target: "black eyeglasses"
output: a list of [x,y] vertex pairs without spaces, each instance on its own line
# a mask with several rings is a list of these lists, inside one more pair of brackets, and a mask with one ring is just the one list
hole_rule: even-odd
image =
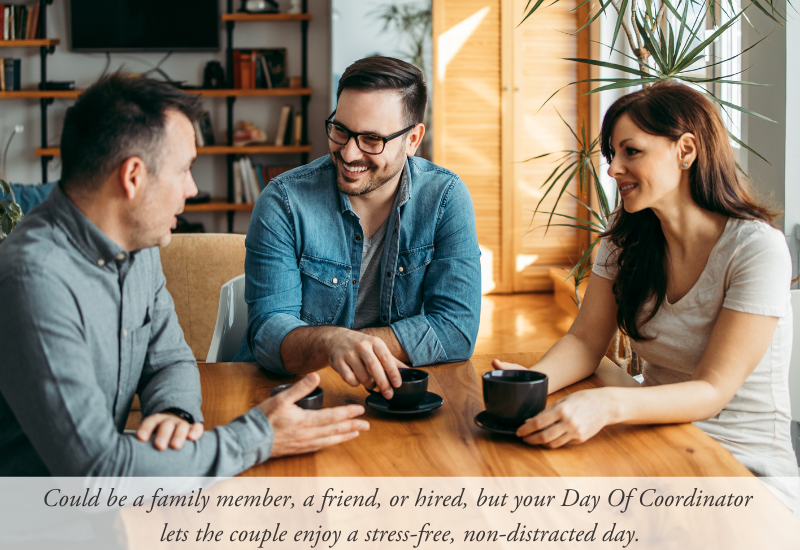
[[354,138],[357,146],[361,151],[367,154],[374,155],[381,154],[384,150],[387,142],[401,136],[414,128],[416,123],[400,131],[385,137],[374,134],[354,132],[332,120],[336,111],[334,111],[326,120],[326,131],[329,139],[339,145],[346,145],[351,138]]

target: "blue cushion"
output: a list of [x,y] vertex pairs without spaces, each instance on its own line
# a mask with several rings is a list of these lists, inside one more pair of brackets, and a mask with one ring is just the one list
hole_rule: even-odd
[[[49,183],[30,185],[16,184],[10,184],[14,194],[17,203],[21,207],[23,214],[27,214],[32,209],[46,199],[57,182],[49,182]],[[5,195],[0,189],[0,199],[6,199]]]

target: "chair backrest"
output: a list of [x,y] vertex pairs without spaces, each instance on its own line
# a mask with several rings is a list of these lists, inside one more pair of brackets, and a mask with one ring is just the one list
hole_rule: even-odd
[[166,286],[172,297],[175,304],[175,309],[186,340],[192,350],[194,357],[199,360],[205,360],[211,342],[218,310],[220,287],[233,278],[244,273],[245,248],[244,246],[245,236],[236,234],[175,234],[170,244],[160,250],[163,271],[166,278]]
[[216,323],[209,350],[207,355],[206,362],[227,362],[232,360],[241,342],[247,327],[247,305],[244,298],[245,274],[238,276],[224,284],[221,288]]
[[800,422],[800,290],[791,290],[791,301],[793,313],[793,340],[792,353],[790,362],[789,377],[790,398],[792,413],[792,417],[795,422]]

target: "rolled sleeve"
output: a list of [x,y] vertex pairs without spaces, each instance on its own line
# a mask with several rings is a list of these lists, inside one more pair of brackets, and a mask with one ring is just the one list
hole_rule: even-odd
[[264,321],[261,327],[253,340],[253,354],[257,363],[265,369],[276,374],[285,375],[293,375],[284,369],[281,357],[281,346],[284,339],[292,330],[308,325],[294,316],[286,314],[276,314]]
[[401,346],[406,353],[413,366],[429,365],[447,360],[443,347],[437,335],[425,315],[421,314],[395,322],[391,326]]

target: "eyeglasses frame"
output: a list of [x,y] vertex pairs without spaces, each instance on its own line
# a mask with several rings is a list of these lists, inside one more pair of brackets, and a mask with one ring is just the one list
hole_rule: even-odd
[[[347,145],[351,138],[355,139],[356,146],[362,153],[370,155],[379,155],[383,153],[388,142],[397,138],[408,132],[417,126],[416,123],[400,131],[384,137],[371,132],[355,132],[338,123],[333,121],[336,111],[335,109],[325,121],[326,135],[330,141],[343,147]],[[365,151],[360,147],[358,137],[364,135],[380,138],[383,142],[383,149],[378,153]],[[335,125],[348,133],[348,137],[345,143],[341,144],[333,140],[328,133],[328,124]]]

